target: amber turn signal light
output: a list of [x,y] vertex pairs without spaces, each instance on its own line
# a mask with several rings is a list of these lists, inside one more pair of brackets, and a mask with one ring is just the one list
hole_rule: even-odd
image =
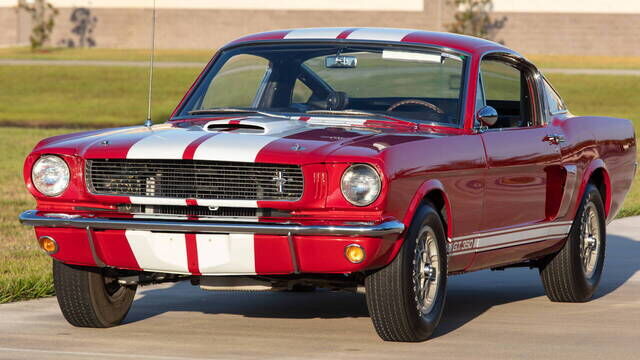
[[354,264],[361,263],[365,258],[365,252],[363,248],[359,245],[355,244],[350,244],[345,247],[345,256],[349,262],[356,263]]
[[56,241],[52,238],[48,236],[43,236],[38,239],[38,241],[40,246],[42,250],[51,255],[52,254],[56,253],[58,250],[58,246]]

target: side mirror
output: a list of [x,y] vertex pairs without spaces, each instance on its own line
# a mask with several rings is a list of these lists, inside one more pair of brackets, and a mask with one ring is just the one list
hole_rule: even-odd
[[477,112],[476,117],[484,126],[490,127],[496,124],[498,118],[498,114],[495,108],[489,106],[485,106]]

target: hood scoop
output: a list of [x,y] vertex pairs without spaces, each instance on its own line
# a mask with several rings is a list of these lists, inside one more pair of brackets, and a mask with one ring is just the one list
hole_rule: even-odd
[[240,119],[227,119],[210,121],[203,126],[203,130],[210,132],[225,132],[242,134],[265,135],[275,135],[298,130],[307,126],[306,122],[290,119],[275,119],[256,117],[249,117]]
[[265,134],[265,128],[261,126],[248,124],[231,124],[206,124],[204,130],[211,132],[230,132],[248,134]]

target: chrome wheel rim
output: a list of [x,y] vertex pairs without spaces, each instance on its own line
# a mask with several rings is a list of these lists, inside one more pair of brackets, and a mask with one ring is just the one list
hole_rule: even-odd
[[590,278],[594,275],[597,265],[601,246],[600,231],[600,224],[597,210],[594,204],[590,202],[586,206],[583,214],[581,226],[580,257],[584,273],[586,278]]
[[435,233],[430,227],[425,226],[417,237],[415,255],[413,263],[413,273],[414,289],[417,311],[423,316],[431,312],[436,302],[441,273],[439,275],[440,263],[437,240]]

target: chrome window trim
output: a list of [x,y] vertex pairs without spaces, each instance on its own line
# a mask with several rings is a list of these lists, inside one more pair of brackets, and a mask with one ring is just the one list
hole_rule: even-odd
[[[546,112],[550,115],[556,115],[565,114],[569,112],[568,108],[559,94],[549,81],[544,76],[540,74],[541,79],[542,83],[542,91],[543,91],[546,104]],[[550,102],[548,96],[550,96],[546,89],[545,84],[553,91],[559,100],[564,109],[555,112],[551,111]]]
[[[546,127],[548,122],[545,116],[547,108],[546,103],[546,96],[544,96],[544,89],[539,82],[540,74],[536,66],[514,51],[503,50],[493,50],[483,53],[480,57],[478,64],[478,75],[481,76],[481,70],[482,61],[487,57],[495,56],[502,59],[499,61],[510,62],[523,66],[525,69],[517,69],[521,72],[525,71],[529,73],[525,74],[533,79],[532,83],[535,87],[533,93],[530,95],[535,95],[534,103],[532,105],[531,110],[537,112],[535,119],[537,123],[533,123],[529,126],[524,126],[507,128],[489,129],[485,131],[497,131],[516,129],[529,129],[539,127]],[[485,103],[486,101],[486,93],[485,95]]]
[[173,115],[168,121],[181,120],[193,118],[196,119],[199,117],[179,115],[189,103],[202,82],[206,79],[210,71],[215,68],[216,63],[224,51],[226,51],[247,46],[296,44],[341,45],[380,46],[409,48],[423,51],[426,49],[443,53],[464,57],[464,67],[461,76],[462,87],[460,93],[459,116],[459,120],[457,124],[438,123],[419,123],[422,125],[462,129],[466,128],[465,120],[466,108],[471,70],[472,54],[466,51],[439,45],[422,43],[381,40],[326,39],[272,39],[268,40],[258,40],[233,43],[223,46],[214,56],[205,67],[196,81],[185,95],[183,99],[174,110]]

